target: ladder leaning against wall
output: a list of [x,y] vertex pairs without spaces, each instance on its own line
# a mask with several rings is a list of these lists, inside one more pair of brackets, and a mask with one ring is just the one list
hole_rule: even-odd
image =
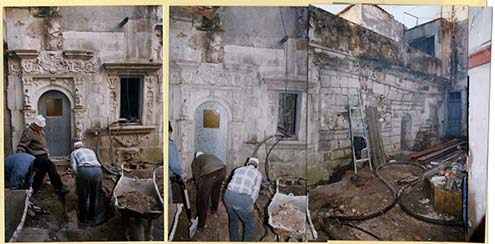
[[[357,174],[357,163],[364,162],[368,161],[371,171],[373,169],[370,157],[369,141],[368,136],[368,132],[364,116],[363,106],[361,100],[361,93],[356,95],[348,95],[348,100],[349,126],[350,134],[351,138],[352,152],[354,167],[354,173]],[[359,160],[356,155],[356,148],[355,141],[354,137],[358,137],[362,136],[366,145],[361,151],[366,150],[367,154],[364,158],[361,152]]]

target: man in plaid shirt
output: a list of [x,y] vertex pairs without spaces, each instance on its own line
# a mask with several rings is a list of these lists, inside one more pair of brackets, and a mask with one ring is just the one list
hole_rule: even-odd
[[[73,171],[76,175],[76,183],[79,206],[79,221],[86,224],[95,225],[103,219],[104,211],[97,211],[99,206],[101,207],[101,204],[99,200],[99,191],[101,187],[103,176],[100,163],[98,161],[95,153],[91,149],[85,148],[82,142],[79,141],[74,144],[74,150],[71,154],[71,166]],[[88,204],[88,199],[89,201],[89,207]]]
[[257,158],[249,158],[246,166],[238,168],[235,170],[225,193],[225,202],[229,217],[229,227],[230,241],[239,241],[238,232],[238,221],[241,220],[243,224],[243,241],[252,241],[254,234],[254,204],[258,196],[260,188],[262,177],[261,173],[258,171],[259,161]]

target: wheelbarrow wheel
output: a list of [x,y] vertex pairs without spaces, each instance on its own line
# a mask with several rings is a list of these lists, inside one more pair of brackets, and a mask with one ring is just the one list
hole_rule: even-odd
[[145,241],[145,226],[146,220],[141,218],[132,218],[132,220],[130,220],[128,231],[129,231],[130,241]]

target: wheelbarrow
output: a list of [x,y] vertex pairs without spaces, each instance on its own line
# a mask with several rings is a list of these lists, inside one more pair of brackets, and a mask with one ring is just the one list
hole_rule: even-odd
[[15,242],[22,231],[28,210],[29,205],[29,201],[31,194],[31,190],[15,190],[5,189],[4,199],[8,199],[5,202],[5,240],[9,242]]
[[280,193],[277,185],[277,190],[268,208],[268,217],[269,215],[268,224],[270,225],[280,241],[286,241],[281,237],[288,237],[290,241],[297,240],[305,241],[317,239],[317,234],[312,223],[308,205],[308,196],[305,195],[301,196],[295,196],[291,193],[288,194]]
[[[158,190],[158,187],[152,178],[144,179],[133,178],[122,175],[115,186],[113,193],[114,207],[118,209],[123,219],[125,226],[125,232],[127,240],[134,241],[152,240],[152,221],[163,214],[163,201]],[[142,204],[130,202],[124,202],[121,198],[119,203],[119,197],[123,197],[128,194],[134,194],[135,192],[137,197],[138,196],[148,197],[155,200],[158,207],[153,209],[143,208]]]

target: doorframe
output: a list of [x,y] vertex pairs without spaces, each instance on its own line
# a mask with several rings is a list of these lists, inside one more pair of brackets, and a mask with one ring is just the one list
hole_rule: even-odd
[[454,89],[450,90],[446,90],[445,106],[445,120],[444,133],[445,137],[449,137],[450,135],[448,134],[449,126],[449,94],[452,93],[460,93],[460,100],[459,98],[461,112],[460,117],[459,133],[459,137],[463,137],[463,134],[464,126],[466,126],[467,122],[468,121],[464,122],[465,119],[467,114],[467,109],[466,112],[463,108],[463,104],[464,104],[466,100],[465,95],[466,97],[466,90],[462,89]]
[[[70,118],[70,138],[71,142],[73,142],[75,137],[75,115],[74,100],[70,91],[69,91],[64,87],[53,85],[49,85],[44,87],[33,92],[33,93],[31,97],[34,101],[36,101],[33,107],[34,112],[35,111],[34,116],[38,115],[40,111],[38,111],[39,101],[40,103],[40,98],[46,93],[50,91],[55,91],[60,92],[66,96],[69,102]],[[31,123],[26,123],[30,120],[27,119],[27,115],[28,114],[24,113],[26,124],[26,126],[30,124]]]
[[[70,156],[70,152],[72,148],[71,144],[73,143],[74,139],[74,133],[73,128],[74,118],[73,103],[69,95],[63,91],[56,88],[61,88],[59,87],[46,87],[40,90],[40,91],[44,90],[44,91],[40,93],[39,97],[37,97],[36,108],[37,115],[38,114],[40,114],[40,111],[38,111],[40,100],[46,93],[54,91],[59,92],[64,95],[67,99],[69,104],[69,113],[70,111],[69,118],[69,124],[70,128],[69,129],[70,133],[69,137],[70,141],[68,147],[69,145],[69,154],[61,157],[66,157]],[[57,156],[58,159],[61,156]]]
[[227,141],[226,164],[228,170],[232,169],[235,165],[234,161],[239,159],[234,157],[235,152],[232,152],[233,146],[232,129],[233,123],[232,118],[233,118],[231,109],[227,101],[219,97],[215,96],[209,96],[197,100],[192,104],[192,108],[195,108],[189,111],[189,115],[191,119],[193,128],[192,127],[193,134],[192,132],[190,139],[194,142],[190,149],[194,154],[195,132],[194,124],[195,118],[195,112],[199,106],[207,102],[215,102],[220,104],[224,107],[227,114],[227,124],[228,122],[227,131]]

